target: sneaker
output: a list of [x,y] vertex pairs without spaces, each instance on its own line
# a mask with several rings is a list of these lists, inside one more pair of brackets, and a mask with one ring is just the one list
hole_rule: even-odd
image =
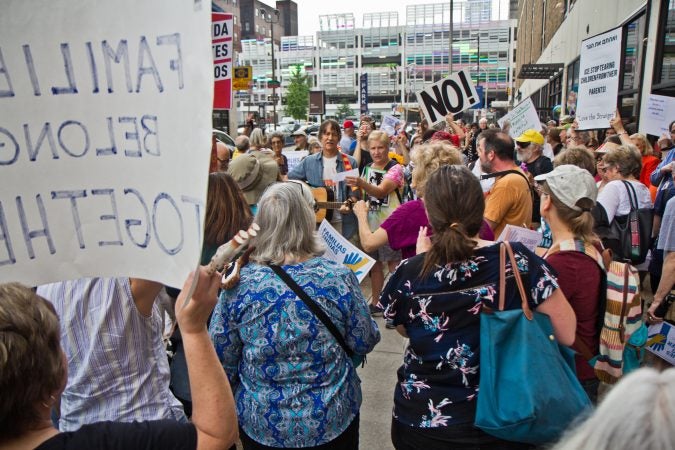
[[369,309],[371,316],[381,316],[383,315],[383,311],[379,308],[372,304],[369,304]]
[[393,319],[385,319],[385,327],[388,329],[395,329],[396,327],[393,322]]

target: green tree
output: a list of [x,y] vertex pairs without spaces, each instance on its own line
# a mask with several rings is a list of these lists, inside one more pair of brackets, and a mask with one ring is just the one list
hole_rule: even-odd
[[290,73],[290,83],[286,95],[286,113],[295,119],[302,119],[306,118],[309,101],[309,89],[308,76],[302,74],[299,66],[295,66]]
[[337,110],[337,117],[341,120],[349,116],[354,116],[354,112],[349,105],[348,101],[347,100],[343,100],[340,104]]

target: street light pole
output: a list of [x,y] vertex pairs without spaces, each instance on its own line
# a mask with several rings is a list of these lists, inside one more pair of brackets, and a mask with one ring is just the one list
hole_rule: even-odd
[[272,70],[272,95],[273,117],[274,130],[276,131],[277,118],[276,115],[276,100],[277,98],[276,93],[277,81],[275,75],[275,67],[274,44],[274,24],[278,23],[280,14],[279,10],[275,9],[273,11],[274,17],[272,14],[268,14],[267,10],[261,7],[260,12],[264,21],[270,25],[271,35],[271,48]]

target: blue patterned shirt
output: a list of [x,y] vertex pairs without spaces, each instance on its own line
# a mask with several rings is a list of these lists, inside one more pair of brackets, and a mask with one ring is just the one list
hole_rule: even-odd
[[[474,422],[479,380],[480,313],[483,303],[498,309],[499,293],[499,244],[477,249],[469,260],[436,267],[425,279],[420,279],[424,258],[424,253],[403,261],[392,276],[382,292],[379,303],[386,308],[384,317],[393,319],[395,325],[404,325],[409,337],[409,344],[404,353],[403,364],[398,371],[398,381],[394,396],[394,418],[402,424],[420,428],[439,428]],[[530,288],[530,305],[533,309],[551,295],[558,286],[552,270],[548,264],[521,244],[513,242],[512,246],[525,288]],[[505,310],[520,308],[521,302],[507,257]]]
[[[321,445],[335,439],[348,427],[359,411],[362,398],[359,378],[353,365],[333,336],[286,284],[267,266],[251,263],[242,268],[240,282],[234,289],[223,291],[214,312],[209,331],[220,359],[233,385],[240,425],[248,436],[263,445],[275,447],[304,447]],[[345,338],[348,346],[357,354],[365,354],[371,351],[380,338],[379,330],[372,319],[356,278],[350,269],[320,256],[296,265],[283,266],[285,270],[326,313]]]

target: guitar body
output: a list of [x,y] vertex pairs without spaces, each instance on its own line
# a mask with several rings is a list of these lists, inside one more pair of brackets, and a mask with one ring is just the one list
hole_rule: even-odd
[[333,190],[325,187],[318,187],[316,188],[311,188],[312,194],[316,203],[315,204],[316,223],[319,224],[325,219],[330,220],[332,218],[333,210],[339,209],[344,203],[334,201],[334,195]]

